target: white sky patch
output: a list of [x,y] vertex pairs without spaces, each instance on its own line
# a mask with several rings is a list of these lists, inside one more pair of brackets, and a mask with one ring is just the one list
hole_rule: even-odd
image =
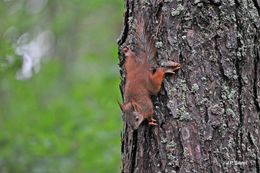
[[52,32],[50,31],[42,31],[44,32],[39,32],[37,36],[34,38],[30,40],[30,34],[26,33],[19,37],[15,46],[15,52],[22,57],[22,68],[17,72],[16,77],[19,80],[25,80],[31,78],[34,73],[38,73],[40,70],[42,60],[52,53],[53,52],[54,42],[54,37]]

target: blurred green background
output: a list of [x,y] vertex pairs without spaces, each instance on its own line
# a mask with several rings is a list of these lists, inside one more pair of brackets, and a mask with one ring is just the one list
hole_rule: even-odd
[[[119,88],[119,76],[116,40],[120,33],[122,26],[124,4],[123,0],[12,0],[0,0],[0,173],[109,173],[120,172],[120,132],[122,128],[122,122],[117,102],[121,98]],[[40,59],[33,63],[28,58]]]

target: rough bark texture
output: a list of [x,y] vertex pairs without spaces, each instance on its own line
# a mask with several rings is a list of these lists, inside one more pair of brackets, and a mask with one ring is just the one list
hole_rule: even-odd
[[[153,61],[155,66],[169,59],[182,63],[182,67],[173,80],[169,76],[164,80],[164,84],[158,96],[152,98],[155,108],[155,117],[158,121],[159,127],[150,127],[144,123],[134,132],[124,122],[124,130],[122,134],[122,172],[126,173],[193,172],[211,172],[216,173],[231,172],[260,173],[260,167],[260,0],[148,0],[126,0],[126,6],[124,28],[119,40],[120,67],[125,62],[122,53],[122,48],[126,45],[134,46],[132,31],[134,27],[134,21],[139,13],[149,14],[150,18],[148,29],[155,40],[157,50],[157,57]],[[121,73],[122,77],[121,90],[123,95],[124,77],[124,71],[122,68]]]

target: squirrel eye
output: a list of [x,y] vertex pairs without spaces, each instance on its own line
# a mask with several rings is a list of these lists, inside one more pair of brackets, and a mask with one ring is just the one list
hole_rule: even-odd
[[138,119],[140,118],[136,117],[136,121],[140,120]]

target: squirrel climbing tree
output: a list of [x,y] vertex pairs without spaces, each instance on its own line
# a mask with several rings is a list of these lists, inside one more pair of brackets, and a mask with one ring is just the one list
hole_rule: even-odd
[[[260,2],[256,0],[197,0],[193,1],[183,0],[126,0],[125,14],[123,31],[118,41],[119,47],[119,53],[122,81],[120,86],[123,98],[123,104],[121,104],[124,127],[122,135],[122,172],[126,173],[179,172],[211,172],[215,173],[224,172],[260,172]],[[150,89],[154,80],[148,77],[158,73],[158,68],[165,72],[175,72],[179,69],[176,74],[158,78],[163,81],[156,85],[157,89]],[[130,60],[134,60],[133,67],[126,67]],[[167,67],[161,67],[167,63]],[[150,112],[144,116],[146,111]]]

